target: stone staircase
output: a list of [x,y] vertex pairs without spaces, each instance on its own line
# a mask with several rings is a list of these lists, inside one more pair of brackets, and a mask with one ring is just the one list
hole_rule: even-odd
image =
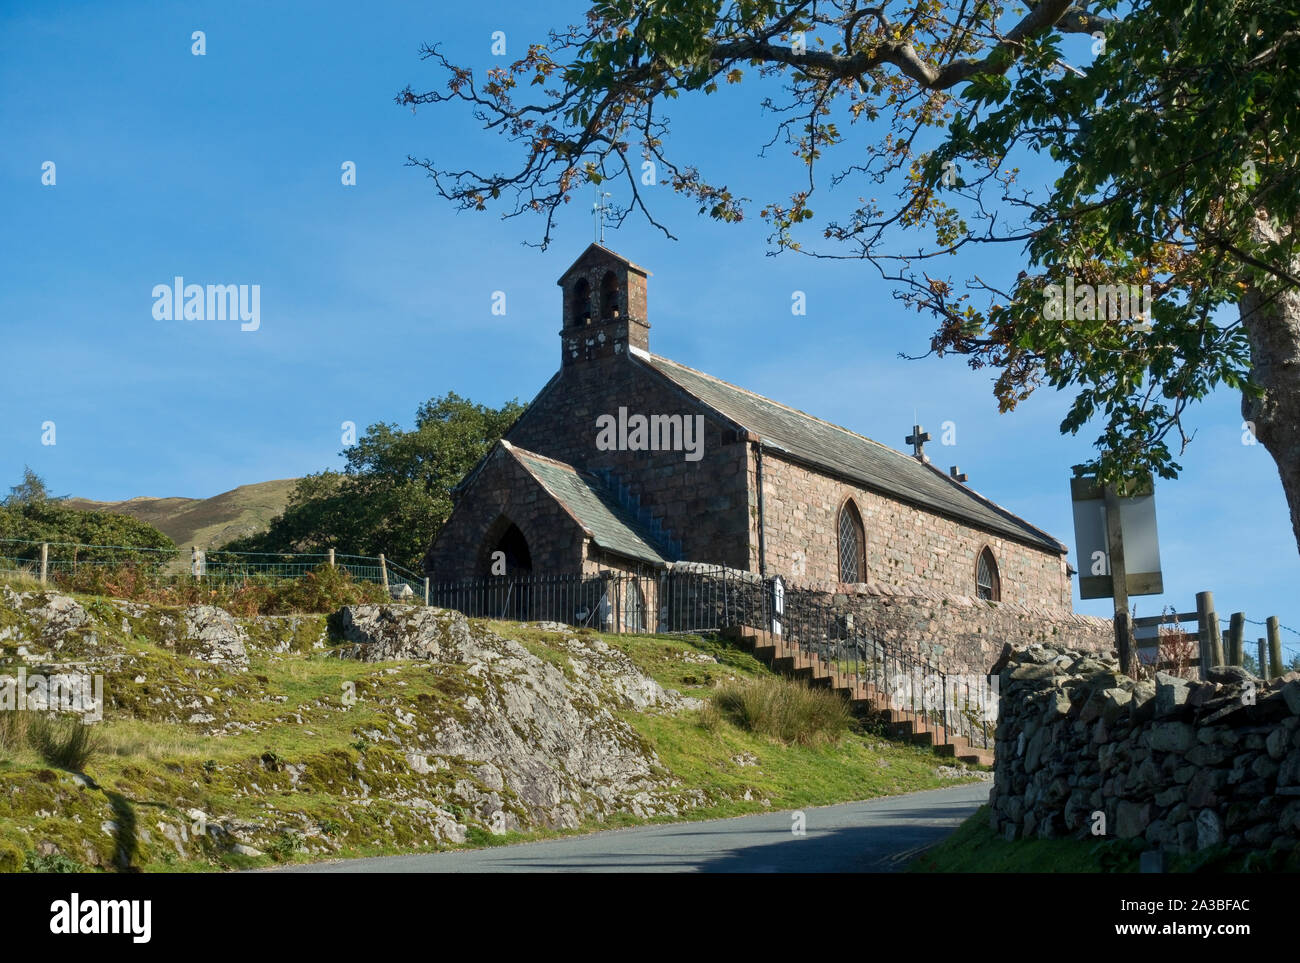
[[811,687],[828,688],[846,699],[857,716],[875,715],[885,719],[890,737],[932,748],[937,755],[958,759],[969,764],[993,766],[993,750],[972,746],[966,738],[935,723],[920,712],[892,707],[889,695],[881,689],[837,670],[825,659],[778,635],[748,626],[732,626],[724,630],[723,635],[748,650],[778,673],[803,681]]

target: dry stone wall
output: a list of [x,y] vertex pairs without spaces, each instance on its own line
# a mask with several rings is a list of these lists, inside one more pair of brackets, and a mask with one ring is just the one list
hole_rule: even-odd
[[1089,837],[1101,825],[1108,836],[1143,840],[1153,848],[1188,853],[1224,846],[1234,851],[1294,850],[1300,838],[1300,673],[1266,683],[1233,666],[1212,669],[1206,682],[1191,682],[1158,672],[1153,680],[1136,681],[1120,673],[1115,660],[1090,653],[1033,645],[1013,653],[1000,674],[1000,716],[997,729],[995,783],[990,799],[992,827],[1007,838]]

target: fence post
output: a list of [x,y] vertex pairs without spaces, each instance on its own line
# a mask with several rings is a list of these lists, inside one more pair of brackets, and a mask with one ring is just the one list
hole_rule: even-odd
[[47,580],[48,570],[48,549],[49,547],[47,542],[42,542],[41,546],[40,563],[40,583],[45,584]]
[[1204,680],[1209,667],[1212,654],[1210,628],[1214,605],[1212,592],[1206,591],[1197,593],[1196,599],[1198,627],[1199,659],[1199,678]]
[[1245,616],[1243,612],[1235,612],[1230,617],[1231,621],[1229,633],[1227,657],[1229,666],[1241,666],[1243,661]]
[[1258,676],[1262,679],[1267,679],[1267,641],[1264,637],[1257,640],[1258,665]]
[[1280,624],[1277,616],[1268,616],[1267,621],[1267,628],[1270,656],[1270,664],[1267,678],[1277,678],[1283,674],[1282,659],[1282,646],[1280,632]]
[[378,555],[381,571],[381,576],[382,586],[386,591],[389,587],[389,583],[385,557],[385,556],[382,552]]
[[328,564],[331,569],[335,568],[335,549],[332,547],[328,549]]
[[430,580],[428,576],[426,576],[423,581],[424,597],[424,605],[429,607],[430,591]]
[[1226,665],[1225,659],[1221,627],[1217,615],[1217,611],[1211,610],[1210,615],[1210,629],[1211,657],[1214,666]]

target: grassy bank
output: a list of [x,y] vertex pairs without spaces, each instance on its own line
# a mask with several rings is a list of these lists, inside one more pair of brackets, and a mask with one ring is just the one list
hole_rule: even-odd
[[[1006,840],[994,833],[989,824],[988,806],[983,806],[949,837],[924,853],[911,864],[908,871],[932,873],[1135,873],[1139,871],[1140,855],[1147,847],[1143,842],[1109,839]],[[1204,872],[1300,872],[1300,857],[1294,854],[1287,863],[1260,853],[1244,858],[1228,854],[1224,848],[1213,848],[1200,853],[1171,857],[1166,870],[1177,873]]]
[[[328,616],[312,615],[247,620],[249,669],[235,672],[195,659],[163,631],[176,612],[161,607],[127,617],[103,598],[77,598],[96,621],[69,632],[61,642],[60,658],[80,660],[102,674],[110,708],[92,729],[94,748],[78,771],[59,766],[57,739],[38,729],[28,738],[18,725],[0,744],[0,871],[116,870],[211,871],[291,862],[455,848],[432,838],[427,801],[460,782],[484,789],[475,761],[446,757],[424,771],[413,771],[407,745],[393,741],[392,733],[428,734],[447,716],[472,720],[467,704],[479,683],[460,666],[408,662],[366,663],[332,657]],[[776,736],[765,733],[766,715],[711,708],[710,697],[723,686],[735,696],[772,683],[775,677],[749,654],[703,638],[600,635],[662,685],[701,700],[701,706],[677,712],[618,712],[683,790],[699,790],[704,803],[675,818],[700,819],[832,803],[953,784],[953,771],[931,754],[834,721],[820,707],[785,698]],[[568,661],[559,634],[513,623],[490,623],[491,628],[560,668]],[[494,836],[469,813],[452,812],[470,828],[466,845],[485,845],[559,835],[545,829]],[[240,839],[256,831],[259,848],[233,847],[212,835],[207,819],[216,819]],[[8,674],[24,659],[2,632],[15,616],[0,609],[0,647]],[[627,825],[644,820],[620,814],[583,823],[576,832]]]

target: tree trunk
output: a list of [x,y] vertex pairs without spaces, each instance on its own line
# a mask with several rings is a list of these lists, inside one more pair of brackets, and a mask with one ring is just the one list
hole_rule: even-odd
[[[1261,397],[1243,396],[1242,414],[1256,437],[1275,460],[1289,508],[1294,536],[1300,550],[1300,291],[1292,288],[1270,296],[1251,286],[1239,305],[1241,320],[1251,346],[1253,380],[1264,390]],[[1266,233],[1271,230],[1266,223],[1259,223],[1259,229]]]

